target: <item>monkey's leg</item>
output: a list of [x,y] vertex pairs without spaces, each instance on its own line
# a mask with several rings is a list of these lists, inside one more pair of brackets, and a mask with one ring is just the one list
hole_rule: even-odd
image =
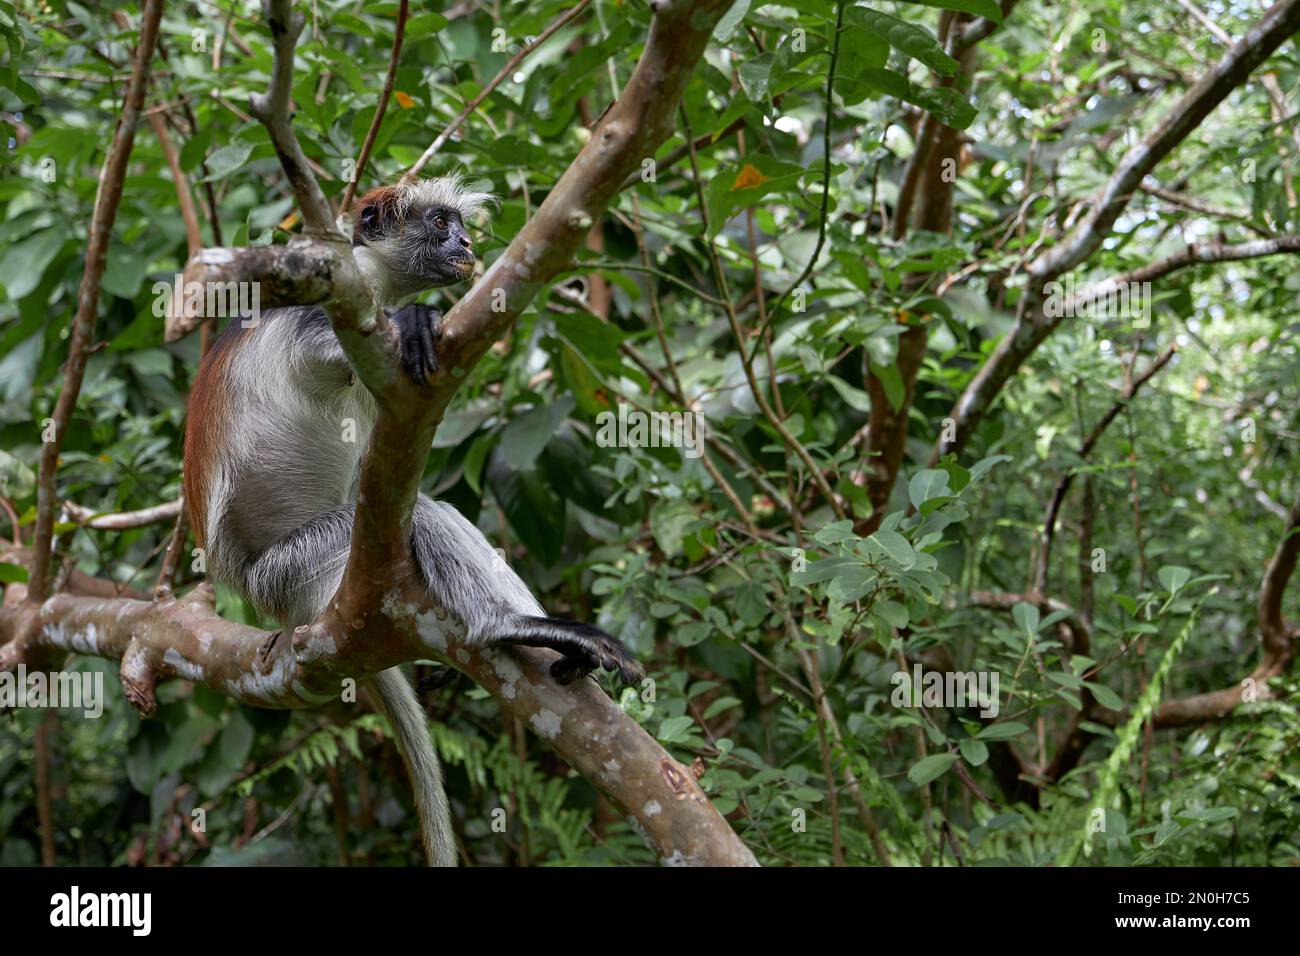
[[312,621],[324,608],[337,589],[347,561],[355,508],[350,505],[315,516],[261,552],[248,567],[245,591],[255,607],[273,616],[288,629]]
[[474,526],[452,506],[420,495],[412,515],[412,547],[416,561],[429,588],[441,605],[462,619],[468,640],[483,643],[502,643],[549,648],[565,655],[551,666],[551,675],[562,684],[600,668],[617,671],[624,682],[633,684],[645,676],[642,667],[616,638],[589,624],[548,616],[524,583]]

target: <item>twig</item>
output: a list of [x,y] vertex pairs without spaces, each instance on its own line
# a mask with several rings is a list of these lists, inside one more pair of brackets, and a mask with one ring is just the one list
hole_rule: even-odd
[[71,501],[64,502],[63,507],[69,518],[78,525],[95,530],[117,531],[134,529],[171,520],[177,517],[183,510],[183,499],[179,498],[173,501],[129,512],[101,513]]
[[353,174],[345,189],[339,208],[340,216],[349,212],[357,184],[361,180],[383,119],[392,93],[401,52],[408,13],[409,0],[401,0],[398,12],[388,70],[385,79],[371,124],[364,142]]
[[[843,0],[838,1],[836,7],[836,15],[830,60],[826,79],[823,142],[823,185],[819,216],[818,237],[813,251],[803,271],[777,299],[770,309],[767,320],[759,330],[758,339],[748,357],[748,363],[752,362],[770,326],[775,321],[786,298],[806,280],[815,266],[825,241],[828,212],[831,157],[831,130],[833,114],[833,94],[836,66],[838,61],[844,9],[846,4]],[[743,342],[738,342],[739,349],[744,355],[745,347]],[[694,146],[692,142],[690,152],[694,166]]]
[[[743,369],[752,395],[765,417],[787,446],[800,457],[822,496],[840,520],[847,517],[841,504],[806,449],[788,429],[769,404],[755,375],[752,362],[746,356],[744,337],[728,288],[724,269],[718,256],[716,246],[710,234],[710,223],[696,156],[692,148],[691,159],[693,179],[710,259],[726,314],[742,360]],[[687,123],[687,137],[693,144],[693,136]]]
[[519,63],[555,33],[585,9],[591,0],[580,0],[577,4],[561,15],[549,25],[531,42],[510,58],[502,69],[435,139],[403,177],[403,181],[409,182],[415,179],[431,159],[460,127],[469,116],[504,80],[513,75]]
[[122,111],[102,169],[91,221],[83,275],[79,288],[63,385],[53,413],[53,439],[43,444],[39,466],[37,516],[33,545],[33,558],[27,594],[28,600],[38,604],[48,596],[50,554],[57,503],[56,472],[65,433],[80,392],[96,324],[100,284],[105,269],[112,227],[121,198],[122,188],[148,81],[149,67],[157,39],[164,0],[146,0],[135,57]]
[[[1046,593],[1048,569],[1059,511],[1073,481],[1076,473],[1071,469],[1059,479],[1049,503],[1040,537],[1039,553],[1032,579],[1032,591],[1041,594]],[[1105,430],[1136,395],[1137,391],[1168,363],[1177,350],[1177,345],[1171,345],[1153,362],[1143,374],[1129,384],[1095,426],[1081,445],[1077,453],[1079,459],[1086,459]]]

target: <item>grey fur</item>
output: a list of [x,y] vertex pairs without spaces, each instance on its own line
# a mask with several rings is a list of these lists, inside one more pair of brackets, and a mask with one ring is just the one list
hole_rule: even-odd
[[[365,389],[350,382],[347,360],[327,324],[309,308],[268,311],[257,327],[247,332],[228,365],[228,391],[232,404],[208,506],[208,556],[213,576],[243,594],[256,607],[288,628],[309,623],[325,608],[340,584],[350,547],[358,469],[374,417],[374,403]],[[451,506],[420,495],[412,520],[412,549],[425,582],[439,603],[460,620],[469,640],[482,641],[511,634],[516,615],[539,616],[544,612],[525,584],[494,551],[480,531]],[[411,779],[426,850],[433,865],[454,866],[456,859],[442,777],[419,702],[401,671],[393,668],[374,678]],[[352,419],[346,430],[356,443],[344,442],[345,419]]]
[[[308,306],[269,310],[252,330],[228,330],[235,339],[217,344],[233,350],[226,364],[222,443],[210,468],[204,525],[210,573],[288,628],[314,621],[327,606],[342,580],[350,546],[359,470],[376,411],[373,398],[353,377],[345,356],[322,310]],[[566,681],[597,666],[619,669],[625,680],[639,679],[641,669],[612,638],[587,625],[549,619],[527,586],[490,545],[482,533],[453,507],[420,494],[412,514],[412,555],[431,594],[462,626],[469,642],[507,641],[556,648],[567,655],[551,667],[557,677]],[[433,865],[455,866],[456,857],[442,777],[419,699],[399,669],[393,667],[373,678],[412,781],[426,850]],[[451,178],[415,184],[403,193],[403,215],[411,205],[436,201],[474,215],[491,197],[466,191],[460,181]],[[357,262],[386,307],[393,288],[382,242],[355,249]]]
[[429,741],[426,715],[414,691],[400,668],[389,668],[374,677],[374,686],[392,727],[397,745],[412,783],[426,856],[432,865],[440,867],[454,867],[457,863],[457,855],[440,764],[436,753]]

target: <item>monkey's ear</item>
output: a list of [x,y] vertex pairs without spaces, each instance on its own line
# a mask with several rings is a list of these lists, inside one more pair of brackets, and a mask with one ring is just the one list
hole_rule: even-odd
[[381,212],[377,204],[366,205],[360,212],[359,228],[362,235],[367,238],[374,237],[380,230]]
[[396,192],[390,187],[380,187],[369,192],[360,199],[356,232],[356,239],[367,241],[376,239],[391,231],[396,222],[397,214]]

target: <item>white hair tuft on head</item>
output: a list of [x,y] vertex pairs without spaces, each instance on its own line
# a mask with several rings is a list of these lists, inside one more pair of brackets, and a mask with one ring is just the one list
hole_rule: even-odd
[[466,178],[460,174],[455,173],[444,176],[398,185],[398,216],[403,218],[412,206],[423,208],[434,206],[443,206],[457,211],[464,222],[485,211],[499,207],[499,200],[495,195],[470,189]]

